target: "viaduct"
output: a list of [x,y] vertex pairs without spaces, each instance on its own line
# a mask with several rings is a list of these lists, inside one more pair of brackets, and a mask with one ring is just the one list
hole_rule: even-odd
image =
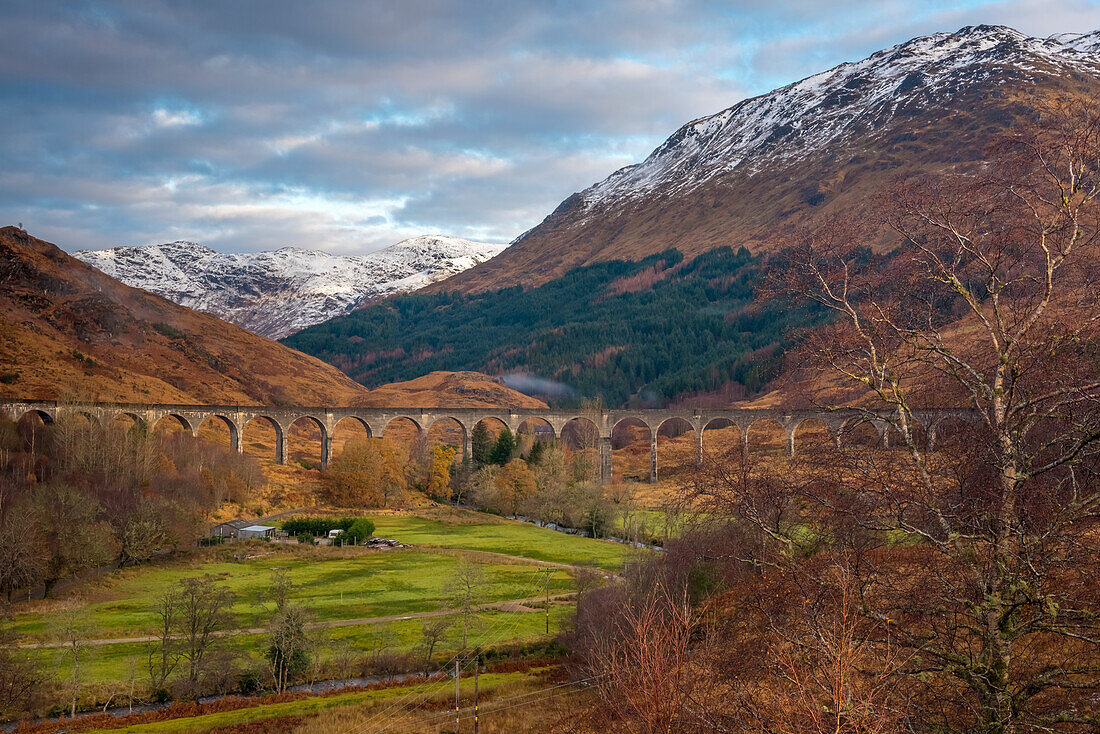
[[[438,421],[452,421],[462,429],[462,456],[469,456],[471,431],[482,420],[495,419],[517,433],[525,423],[529,429],[559,437],[569,422],[579,422],[598,445],[601,480],[609,483],[612,472],[612,433],[620,424],[648,427],[651,444],[650,481],[657,480],[657,443],[659,430],[671,421],[681,432],[693,431],[696,439],[696,464],[702,464],[704,429],[733,426],[739,430],[743,451],[748,452],[750,426],[768,420],[785,430],[787,453],[794,456],[799,428],[812,419],[823,425],[839,448],[846,429],[863,422],[871,423],[883,444],[888,443],[890,424],[885,414],[855,409],[733,409],[699,410],[691,409],[553,410],[469,408],[392,408],[181,405],[130,403],[74,403],[0,399],[0,414],[16,420],[33,413],[48,424],[67,417],[84,416],[103,425],[124,416],[152,430],[162,419],[174,420],[195,435],[207,420],[221,421],[228,429],[232,449],[243,451],[242,431],[251,420],[267,422],[276,432],[275,462],[283,465],[287,457],[287,434],[292,424],[302,420],[310,421],[321,431],[321,467],[326,466],[331,458],[331,438],[337,425],[346,420],[359,422],[369,437],[380,437],[388,424],[401,418],[410,421],[423,436]],[[929,445],[934,445],[937,431],[946,419],[974,422],[977,414],[967,409],[916,410],[913,417],[924,427]]]

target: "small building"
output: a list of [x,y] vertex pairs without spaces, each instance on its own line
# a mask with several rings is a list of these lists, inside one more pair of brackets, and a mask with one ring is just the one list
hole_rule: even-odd
[[210,536],[229,539],[233,539],[241,537],[239,534],[241,530],[252,525],[256,521],[244,519],[236,519],[238,520],[228,521],[215,526],[211,529]]
[[255,525],[252,525],[242,528],[238,532],[237,537],[243,539],[260,539],[271,538],[275,536],[277,530],[274,526]]

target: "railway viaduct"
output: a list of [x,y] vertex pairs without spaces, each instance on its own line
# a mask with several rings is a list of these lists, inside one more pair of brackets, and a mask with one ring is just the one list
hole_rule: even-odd
[[[872,424],[885,445],[891,425],[885,414],[853,409],[725,409],[707,410],[685,409],[554,410],[467,408],[392,408],[187,405],[132,403],[85,403],[0,399],[0,413],[16,420],[33,413],[48,424],[67,417],[84,416],[103,425],[124,416],[152,430],[162,420],[173,419],[196,436],[204,422],[213,419],[227,426],[232,448],[243,452],[242,431],[251,420],[262,420],[274,428],[277,437],[275,462],[285,464],[287,456],[287,434],[291,425],[304,419],[313,423],[321,434],[321,466],[326,466],[331,456],[331,438],[338,423],[347,420],[359,422],[369,436],[380,437],[388,424],[399,419],[408,419],[423,436],[437,421],[453,420],[462,430],[462,456],[469,456],[471,431],[478,422],[493,418],[516,432],[527,422],[529,428],[559,437],[570,422],[579,422],[598,445],[601,480],[609,483],[612,471],[612,433],[619,424],[648,427],[651,444],[650,481],[657,480],[657,443],[659,430],[671,421],[683,432],[694,431],[696,442],[696,464],[702,464],[704,429],[734,425],[739,431],[744,452],[749,448],[749,428],[760,421],[771,421],[785,430],[788,455],[795,455],[799,428],[809,420],[821,421],[838,447],[847,428],[864,421]],[[929,444],[933,446],[939,426],[949,418],[972,423],[978,417],[974,411],[965,409],[916,410],[913,417],[923,425]]]

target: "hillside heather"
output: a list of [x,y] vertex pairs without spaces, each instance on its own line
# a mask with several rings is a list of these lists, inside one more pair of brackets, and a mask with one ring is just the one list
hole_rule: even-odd
[[66,254],[61,249],[14,227],[0,228],[0,395],[27,398],[140,402],[238,404],[350,404],[367,392],[332,366],[207,314],[197,313],[155,295],[125,285]]

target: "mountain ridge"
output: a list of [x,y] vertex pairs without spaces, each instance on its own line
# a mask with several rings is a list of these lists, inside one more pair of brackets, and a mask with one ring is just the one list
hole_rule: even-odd
[[498,257],[425,290],[474,292],[518,284],[535,286],[579,266],[602,260],[639,259],[675,247],[689,257],[723,245],[765,252],[779,229],[793,225],[812,225],[820,216],[869,207],[872,194],[906,171],[931,170],[978,164],[987,144],[1016,121],[1034,115],[1035,99],[1066,94],[1100,95],[1100,30],[1036,38],[1003,26],[968,26],[958,31],[918,37],[735,104],[720,111],[685,123],[641,162],[623,168],[567,198],[539,224],[521,235]]
[[338,256],[318,250],[291,246],[254,253],[221,253],[203,245],[183,240],[164,244],[75,251],[72,256],[133,287],[153,292],[188,308],[213,314],[263,336],[278,339],[311,325],[350,312],[373,299],[417,289],[485,261],[502,251],[507,246],[473,242],[461,238],[433,235],[410,238],[376,252],[360,256]]
[[373,407],[540,408],[546,405],[484,374],[469,372],[434,372],[406,382],[382,385],[371,392],[329,364],[208,314],[193,311],[152,293],[126,285],[17,227],[0,227],[0,397],[39,400],[180,404],[348,406]]
[[0,395],[30,399],[137,402],[237,404],[350,404],[367,394],[366,389],[326,363],[225,322],[212,315],[194,312],[156,295],[126,285],[14,226],[0,228],[0,379]]

